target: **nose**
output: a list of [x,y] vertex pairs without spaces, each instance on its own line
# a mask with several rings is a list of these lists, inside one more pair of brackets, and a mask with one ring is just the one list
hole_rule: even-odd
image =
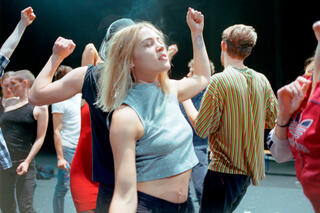
[[163,46],[165,45],[159,42],[158,43],[157,48],[157,52],[162,52],[163,51],[165,47]]

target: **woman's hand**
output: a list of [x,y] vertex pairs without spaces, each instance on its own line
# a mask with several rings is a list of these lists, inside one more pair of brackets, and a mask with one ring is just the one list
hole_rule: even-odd
[[279,123],[284,124],[288,123],[290,118],[295,111],[299,108],[305,96],[308,89],[312,82],[302,77],[298,77],[295,81],[279,89],[277,93],[278,99],[278,104],[279,110],[278,119],[277,119]]
[[203,14],[199,11],[195,10],[194,9],[189,7],[188,10],[186,18],[187,23],[191,31],[191,32],[195,32],[202,33],[203,32],[204,24],[204,18]]

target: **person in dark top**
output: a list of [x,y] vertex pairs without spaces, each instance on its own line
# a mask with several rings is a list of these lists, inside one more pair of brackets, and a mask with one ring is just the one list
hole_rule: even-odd
[[33,197],[35,186],[35,179],[36,175],[34,158],[43,144],[47,129],[48,121],[48,111],[47,106],[34,106],[28,103],[28,93],[34,79],[33,75],[30,71],[22,70],[14,73],[11,78],[11,89],[14,95],[15,96],[19,97],[19,103],[5,107],[3,114],[0,115],[0,124],[12,161],[13,166],[9,169],[5,170],[0,169],[0,208],[3,213],[10,212],[16,212],[16,206],[15,193],[20,213],[21,212],[35,212],[33,208]]
[[[208,167],[208,138],[202,138],[197,135],[193,128],[193,145],[199,162],[192,170],[191,176],[191,180],[193,184],[189,186],[189,192],[188,208],[191,212],[195,211],[195,205],[200,206],[201,198],[202,197],[203,183]],[[200,109],[202,97],[206,89],[205,89],[191,99],[189,99],[184,102],[192,101],[196,109]],[[194,63],[192,58],[188,63],[189,72],[186,77],[189,78],[193,76],[194,68]],[[188,121],[191,126],[194,126],[190,122],[187,115],[185,111],[182,102],[179,105],[182,112],[185,117]],[[213,75],[215,71],[214,63],[210,60],[210,67],[211,75]],[[190,186],[194,187],[195,195],[194,197],[190,192],[191,191]]]
[[[93,181],[99,182],[99,190],[97,199],[96,212],[105,212],[109,207],[113,193],[114,185],[114,172],[113,157],[109,139],[109,132],[106,125],[106,118],[108,114],[99,109],[95,104],[97,95],[97,80],[99,72],[103,68],[103,64],[99,64],[95,66],[90,65],[77,68],[69,72],[68,74],[58,81],[52,82],[54,72],[64,59],[73,52],[75,45],[72,41],[59,37],[56,41],[53,47],[53,52],[47,63],[37,77],[31,89],[29,99],[30,103],[37,105],[50,104],[62,101],[69,98],[78,93],[81,92],[83,97],[89,105],[92,134],[92,157]],[[122,18],[112,23],[108,29],[104,41],[108,41],[115,31],[119,30],[134,23],[131,19]],[[101,47],[99,53],[101,58],[105,58],[105,48]],[[108,43],[103,42],[102,47]]]

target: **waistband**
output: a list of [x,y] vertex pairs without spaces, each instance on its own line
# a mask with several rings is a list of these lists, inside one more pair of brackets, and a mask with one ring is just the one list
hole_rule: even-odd
[[142,192],[138,191],[138,213],[140,208],[155,209],[161,209],[163,213],[164,212],[177,212],[177,213],[181,212],[185,212],[187,208],[187,201],[186,201],[183,203],[173,203],[160,198],[155,197]]

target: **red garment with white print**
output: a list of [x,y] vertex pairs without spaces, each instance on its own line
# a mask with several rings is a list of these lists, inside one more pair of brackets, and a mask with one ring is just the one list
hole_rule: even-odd
[[292,117],[288,130],[288,138],[291,150],[296,161],[295,164],[297,178],[302,184],[304,192],[316,209],[316,212],[320,212],[320,82],[318,82],[310,100],[308,102],[308,97],[310,96],[311,88],[309,90],[299,110],[296,111]]

